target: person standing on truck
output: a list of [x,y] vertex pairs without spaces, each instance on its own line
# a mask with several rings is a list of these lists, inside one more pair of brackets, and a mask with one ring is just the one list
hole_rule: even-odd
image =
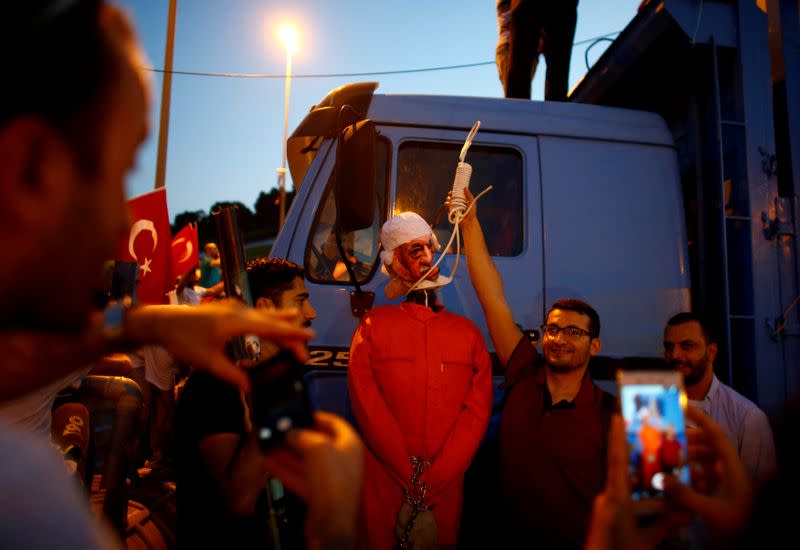
[[511,0],[496,0],[496,8],[498,24],[498,39],[496,47],[496,63],[501,84],[504,89],[508,66],[510,35],[510,8]]
[[[387,298],[406,296],[404,303],[374,308],[362,318],[351,342],[348,376],[350,397],[354,414],[368,449],[365,455],[365,481],[361,545],[365,548],[390,549],[401,543],[418,547],[455,546],[462,504],[464,475],[485,433],[492,407],[492,383],[490,362],[480,330],[466,318],[449,312],[439,303],[435,290],[442,282],[432,263],[433,253],[440,248],[430,227],[417,213],[403,212],[386,221],[381,230],[381,261],[391,279],[386,288]],[[413,284],[423,278],[425,289],[408,292]]]
[[[616,408],[616,399],[594,384],[588,371],[589,360],[601,350],[599,315],[591,306],[577,299],[557,300],[548,311],[542,331],[543,359],[529,338],[525,337],[514,321],[511,309],[504,294],[502,278],[490,257],[474,207],[461,222],[470,278],[484,313],[498,359],[505,367],[506,393],[499,434],[499,476],[502,489],[504,523],[503,536],[508,538],[499,547],[579,548],[583,545],[594,497],[603,490],[605,470],[606,438],[611,417]],[[465,193],[471,205],[474,198],[467,188]]]
[[531,83],[537,67],[540,53],[545,56],[547,67],[544,98],[548,101],[567,101],[568,81],[572,47],[577,19],[577,8],[578,0],[511,0],[509,12],[509,22],[510,38],[508,50],[508,67],[504,82],[506,98],[531,99]]
[[752,402],[719,380],[714,373],[713,365],[718,348],[701,316],[688,312],[682,312],[669,319],[664,332],[664,358],[668,364],[683,374],[689,405],[702,410],[721,426],[736,448],[754,483],[759,486],[776,474],[777,469],[775,445],[769,420],[765,413]]

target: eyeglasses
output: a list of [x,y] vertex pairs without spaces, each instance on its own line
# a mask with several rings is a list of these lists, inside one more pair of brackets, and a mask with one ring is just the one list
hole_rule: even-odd
[[555,339],[562,331],[567,339],[576,340],[585,335],[591,337],[593,337],[589,331],[574,326],[562,327],[564,328],[551,324],[549,325],[541,325],[541,329],[544,335],[550,338]]

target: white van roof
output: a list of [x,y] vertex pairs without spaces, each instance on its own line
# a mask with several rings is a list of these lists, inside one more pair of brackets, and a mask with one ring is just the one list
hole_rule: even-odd
[[495,132],[558,136],[631,142],[672,147],[675,143],[665,121],[657,114],[625,109],[573,103],[552,102],[497,98],[393,94],[375,94],[372,98],[367,116],[379,125],[392,125],[434,127],[468,130],[477,119],[481,121],[480,133]]

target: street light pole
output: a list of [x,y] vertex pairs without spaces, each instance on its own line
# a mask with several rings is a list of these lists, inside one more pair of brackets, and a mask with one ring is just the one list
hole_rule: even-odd
[[167,150],[169,120],[170,114],[171,89],[174,43],[175,24],[177,5],[177,0],[170,0],[169,7],[163,78],[162,83],[162,95],[158,142],[156,175],[155,188],[165,187],[165,181]]
[[290,102],[292,55],[296,47],[296,33],[294,28],[286,26],[281,29],[281,38],[286,48],[285,100],[284,111],[283,141],[282,156],[282,164],[278,171],[279,199],[279,229],[282,228],[285,219],[286,201],[286,188],[288,125],[289,108]]

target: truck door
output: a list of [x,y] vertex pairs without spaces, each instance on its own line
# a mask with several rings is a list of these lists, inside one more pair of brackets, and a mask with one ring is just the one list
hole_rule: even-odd
[[671,147],[639,143],[543,136],[539,138],[543,179],[543,224],[545,235],[546,300],[548,304],[558,299],[572,297],[584,299],[598,311],[602,322],[603,355],[627,357],[662,357],[663,326],[672,314],[689,309],[689,278],[680,179],[675,150]]

